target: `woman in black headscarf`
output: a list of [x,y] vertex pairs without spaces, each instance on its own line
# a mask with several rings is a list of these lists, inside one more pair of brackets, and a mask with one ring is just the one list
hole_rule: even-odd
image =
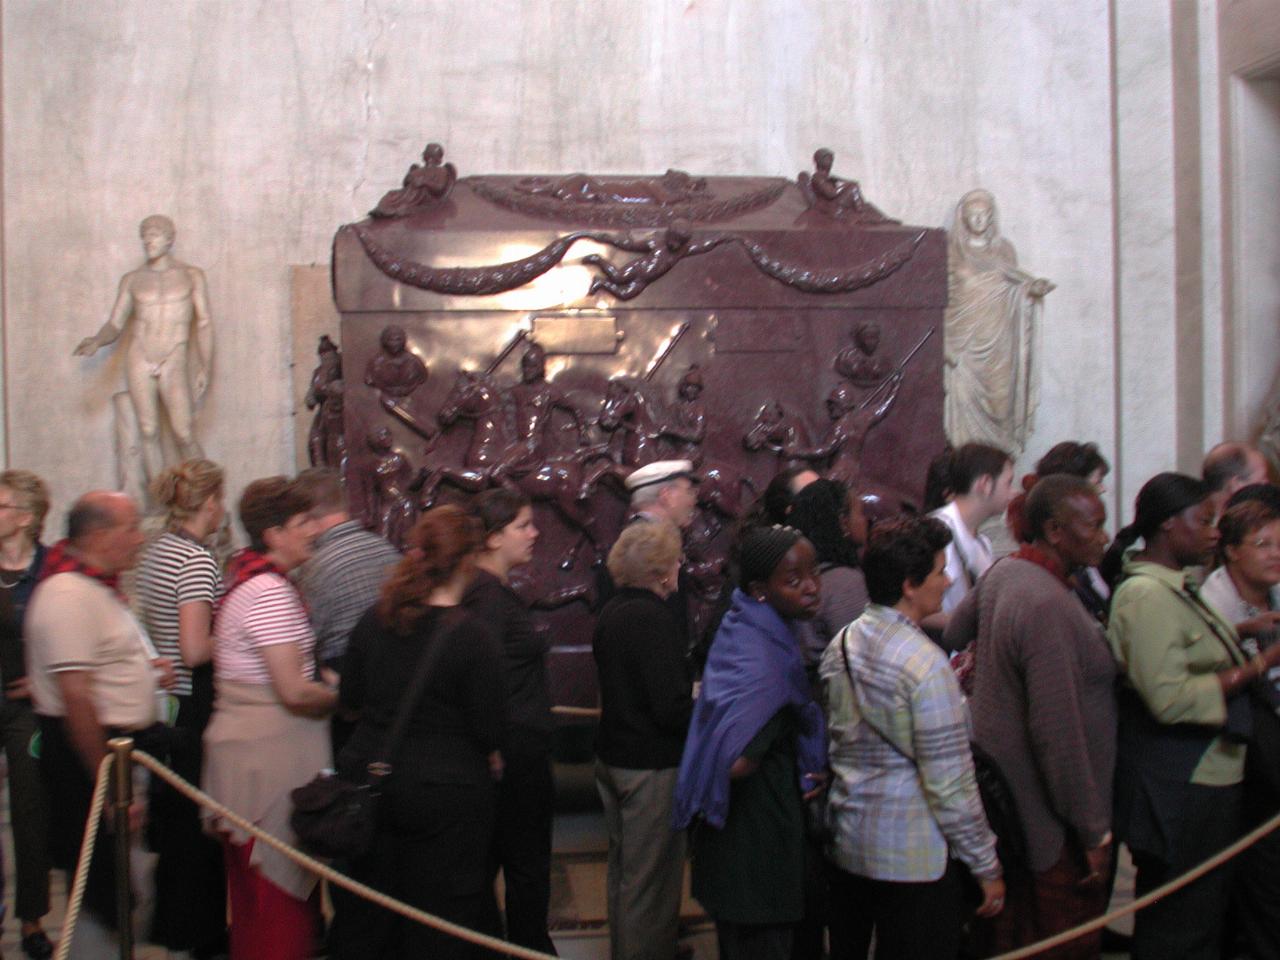
[[860,616],[868,602],[866,580],[858,564],[858,552],[866,540],[868,525],[862,502],[855,492],[839,481],[820,479],[809,484],[793,498],[789,523],[808,539],[816,551],[821,587],[818,609],[802,637],[802,652],[811,673],[816,675],[817,664],[827,645],[835,634]]

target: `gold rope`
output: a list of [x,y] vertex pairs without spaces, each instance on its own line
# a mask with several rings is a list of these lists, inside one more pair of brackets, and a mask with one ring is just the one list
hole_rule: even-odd
[[591,708],[568,706],[551,706],[551,712],[556,715],[576,717],[600,718],[602,711],[598,708]]
[[[456,924],[394,899],[339,872],[261,829],[193,786],[144,751],[134,750],[131,757],[196,804],[210,810],[312,872],[349,891],[400,915],[471,943],[526,960],[559,960],[554,956],[510,943]],[[1234,857],[1280,827],[1280,813],[1188,872],[1126,906],[1036,943],[998,956],[993,960],[1019,960],[1036,955],[1099,929],[1122,917],[1135,913],[1156,901],[1188,885]],[[114,758],[110,754],[101,761],[65,922],[55,960],[66,960],[78,915],[105,800],[108,773]],[[557,711],[589,709],[557,707]]]
[[109,770],[114,758],[108,753],[100,762],[71,891],[54,960],[67,960],[86,887],[91,859],[94,851],[107,791]]
[[1158,900],[1188,885],[1237,855],[1280,827],[1280,813],[1250,832],[1188,872],[1143,896],[1124,907],[1034,944],[1000,955],[992,960],[1020,960],[1048,950],[1099,929],[1122,917],[1135,913]]
[[143,751],[134,750],[131,757],[185,796],[280,852],[303,867],[339,886],[402,916],[468,942],[526,960],[559,960],[554,956],[504,941],[459,925],[399,901],[343,874],[267,833],[196,788]]

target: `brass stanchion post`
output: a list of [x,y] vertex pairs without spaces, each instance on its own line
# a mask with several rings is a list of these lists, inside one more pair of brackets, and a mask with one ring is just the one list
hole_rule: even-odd
[[131,756],[134,745],[133,738],[119,737],[108,740],[108,746],[115,756],[112,771],[112,801],[115,853],[115,887],[120,960],[133,960],[133,942],[130,857],[131,849],[130,808],[132,804],[132,767]]

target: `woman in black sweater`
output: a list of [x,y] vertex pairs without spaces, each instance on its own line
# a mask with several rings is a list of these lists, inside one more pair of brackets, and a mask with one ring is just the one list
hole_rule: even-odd
[[596,782],[604,807],[609,835],[607,898],[612,958],[634,960],[671,960],[675,955],[685,852],[685,835],[671,826],[672,797],[692,707],[691,684],[681,643],[665,598],[675,588],[682,554],[678,529],[666,522],[637,522],[625,529],[608,555],[608,570],[619,589],[600,612],[593,640],[603,710],[596,742]]
[[[366,765],[378,755],[422,656],[436,656],[385,781],[375,839],[369,855],[350,865],[352,874],[374,887],[422,909],[472,928],[478,923],[488,876],[487,856],[493,825],[495,798],[494,781],[501,778],[503,705],[500,646],[485,626],[458,607],[471,578],[480,535],[478,523],[458,507],[446,506],[425,513],[409,537],[408,552],[384,587],[379,601],[354,627],[344,665],[340,694],[342,704],[360,713],[358,725],[336,761],[343,777],[362,780]],[[355,898],[335,896],[336,913],[331,934],[331,954],[342,960],[411,957],[466,957],[469,945]]]
[[473,510],[483,526],[484,543],[476,562],[478,570],[464,597],[465,609],[489,628],[502,647],[506,729],[502,748],[505,770],[498,792],[484,924],[487,931],[502,937],[504,926],[493,891],[493,881],[501,868],[504,878],[505,936],[511,942],[547,953],[556,953],[547,929],[549,902],[554,790],[550,750],[553,725],[546,669],[547,634],[537,631],[527,606],[508,584],[511,569],[531,562],[538,533],[529,499],[513,491],[500,487],[480,495]]

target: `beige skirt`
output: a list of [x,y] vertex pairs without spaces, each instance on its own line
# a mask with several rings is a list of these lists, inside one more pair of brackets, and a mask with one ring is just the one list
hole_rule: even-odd
[[[215,709],[204,736],[203,785],[207,793],[257,826],[294,846],[297,839],[289,826],[291,790],[311,780],[321,770],[332,766],[328,720],[292,714],[281,704],[271,686],[218,681]],[[298,899],[306,899],[315,887],[317,878],[265,844],[255,843],[250,863],[272,882]],[[251,836],[206,811],[206,826],[237,844],[246,844]]]

